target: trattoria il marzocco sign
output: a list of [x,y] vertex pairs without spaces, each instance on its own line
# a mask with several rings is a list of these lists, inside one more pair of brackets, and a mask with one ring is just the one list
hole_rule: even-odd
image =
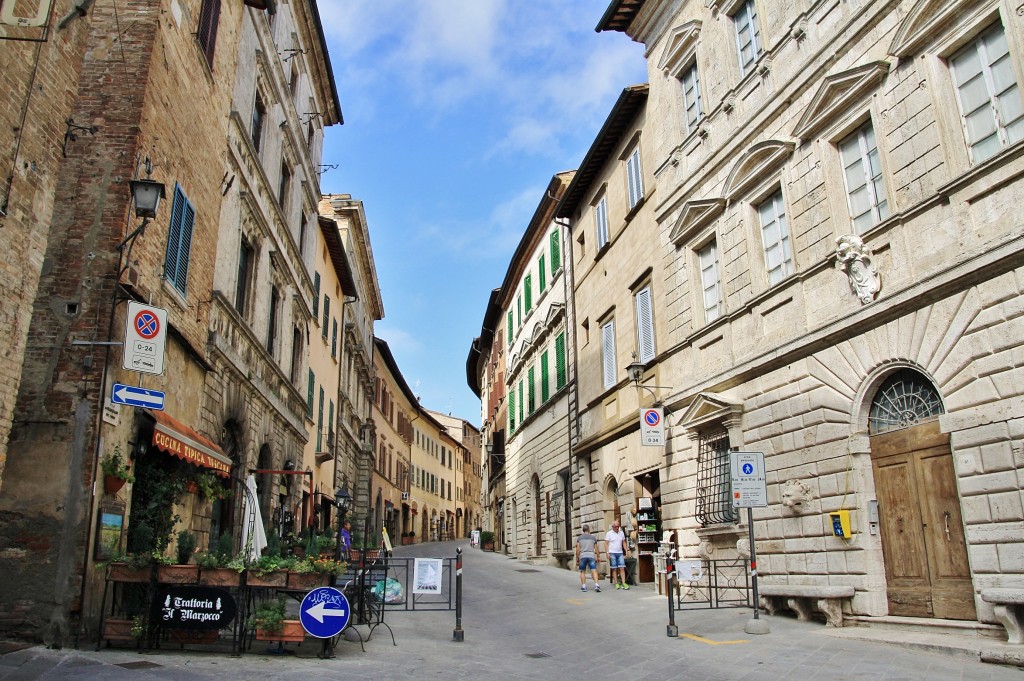
[[159,598],[154,604],[154,618],[167,628],[205,630],[226,628],[236,616],[237,607],[233,598],[227,590],[213,587],[193,586],[167,587],[162,590]]

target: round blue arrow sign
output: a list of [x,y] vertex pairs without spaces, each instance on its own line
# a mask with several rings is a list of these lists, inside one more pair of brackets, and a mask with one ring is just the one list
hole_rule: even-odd
[[306,632],[314,637],[324,639],[338,635],[348,624],[351,614],[349,603],[344,594],[338,589],[331,587],[318,587],[307,594],[300,604],[300,621]]

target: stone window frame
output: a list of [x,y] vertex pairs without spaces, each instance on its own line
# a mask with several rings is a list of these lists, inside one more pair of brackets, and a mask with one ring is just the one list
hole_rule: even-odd
[[[742,418],[744,414],[743,402],[725,393],[700,392],[691,401],[676,424],[686,432],[686,436],[693,444],[693,458],[696,463],[701,435],[711,432],[722,431],[728,435],[730,450],[741,450],[745,442],[742,427]],[[741,520],[739,513],[732,522],[709,525],[697,529],[698,536],[713,535],[723,531],[730,532],[737,531]]]
[[[680,98],[673,98],[673,105],[682,104],[682,110],[678,117],[683,123],[684,137],[688,137],[703,128],[706,115],[700,90],[700,67],[697,52],[702,22],[697,19],[675,27],[669,36],[667,45],[658,64],[658,68],[668,77],[679,81]],[[685,79],[691,71],[695,71],[695,86],[697,115],[692,125],[688,117],[688,107],[685,94]]]
[[718,304],[719,314],[714,319],[708,320],[704,303],[704,292],[700,251],[712,242],[720,245],[721,241],[718,232],[718,220],[723,214],[726,203],[724,198],[716,197],[705,199],[694,199],[684,203],[670,231],[669,239],[683,252],[683,269],[695,273],[690,277],[689,294],[691,298],[691,310],[701,310],[699,321],[695,311],[692,315],[692,325],[695,330],[713,324],[725,316],[725,297],[722,285],[721,248],[717,248],[716,259],[718,274],[719,300]]

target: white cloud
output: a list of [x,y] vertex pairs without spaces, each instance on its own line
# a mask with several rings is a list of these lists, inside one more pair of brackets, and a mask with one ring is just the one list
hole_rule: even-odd
[[400,354],[410,355],[419,354],[424,349],[422,344],[416,334],[411,333],[399,327],[390,326],[384,321],[379,321],[374,326],[374,335],[386,341],[394,354]]

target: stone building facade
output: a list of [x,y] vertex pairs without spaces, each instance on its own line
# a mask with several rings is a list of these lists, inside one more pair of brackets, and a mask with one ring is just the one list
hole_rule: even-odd
[[410,496],[412,457],[412,443],[415,437],[413,426],[420,408],[418,400],[406,382],[386,341],[375,337],[373,359],[375,372],[374,385],[374,418],[376,441],[376,461],[373,488],[376,509],[376,499],[380,499],[381,515],[394,543],[414,543],[415,537],[408,534],[415,531]]
[[[48,99],[86,130],[52,125],[62,114],[45,114],[48,125],[24,132],[44,135],[50,145],[69,132],[58,166],[34,165],[54,178],[40,183],[32,205],[62,207],[37,213],[43,222],[20,224],[28,248],[44,246],[37,292],[26,291],[32,309],[4,473],[5,492],[2,498],[3,629],[59,646],[94,635],[103,575],[93,562],[136,543],[172,550],[165,542],[182,526],[197,533],[202,548],[232,528],[237,505],[184,492],[186,477],[230,488],[229,476],[258,466],[260,450],[269,447],[275,467],[300,456],[305,437],[305,394],[289,381],[290,340],[272,320],[289,319],[304,326],[309,317],[310,275],[297,247],[300,217],[298,184],[279,181],[285,175],[314,182],[323,127],[341,119],[315,3],[279,5],[276,15],[238,3],[192,0],[134,3],[126,15],[100,2],[83,16],[58,1],[37,52],[46,78],[21,83],[35,92],[66,67],[66,102],[55,91]],[[121,368],[127,301],[143,302],[167,311],[163,374],[141,374]],[[251,120],[256,72],[264,74],[263,86],[288,96],[269,111],[277,135],[283,122],[297,130],[300,111],[316,106],[311,135],[293,133],[296,154],[286,163],[253,154]],[[165,507],[169,518],[181,514],[184,523],[160,529],[162,537],[146,537],[147,522],[132,522],[145,474],[173,467],[184,477],[153,476],[175,499]],[[144,223],[132,210],[128,181],[150,174],[166,191],[156,218]],[[110,404],[114,382],[165,393],[162,411]],[[106,492],[98,466],[115,452],[131,461],[137,484]],[[224,273],[222,259],[236,262],[242,233],[260,239],[245,280],[245,305],[239,305],[238,267]],[[12,217],[25,218],[28,194],[9,193]],[[123,518],[125,527],[98,529],[100,515]],[[296,62],[286,65],[274,39],[297,51]],[[62,58],[45,66],[42,59],[53,48],[62,50]],[[25,138],[23,148],[32,155],[42,142]],[[268,315],[277,287],[280,316]],[[178,460],[187,445],[197,465]],[[21,171],[11,187],[18,190],[28,176]],[[268,142],[268,154],[276,154],[280,139]],[[29,258],[29,286],[37,259]],[[315,207],[316,189],[305,205]],[[34,173],[29,158],[18,161]],[[117,29],[127,19],[132,31]],[[301,109],[288,100],[301,97]]]
[[[746,519],[729,503],[729,450],[764,452],[769,506],[753,510],[759,573],[764,583],[853,586],[846,614],[864,617],[888,615],[994,622],[992,606],[978,597],[983,587],[1024,587],[1022,486],[1024,411],[1021,353],[1024,244],[1014,207],[1021,202],[1024,18],[1008,2],[938,1],[787,4],[765,0],[612,2],[597,29],[623,32],[646,47],[650,85],[643,147],[653,179],[649,199],[656,230],[648,256],[664,268],[653,359],[646,362],[644,380],[670,387],[656,392],[668,411],[668,442],[657,465],[663,526],[674,533],[683,556],[726,559],[748,555]],[[853,535],[835,536],[829,512],[849,512]]]
[[454,486],[455,522],[452,532],[453,538],[464,538],[469,536],[470,530],[480,527],[480,458],[481,448],[480,431],[464,419],[433,410],[428,410],[429,414],[446,428],[448,435],[459,444],[455,451]]

